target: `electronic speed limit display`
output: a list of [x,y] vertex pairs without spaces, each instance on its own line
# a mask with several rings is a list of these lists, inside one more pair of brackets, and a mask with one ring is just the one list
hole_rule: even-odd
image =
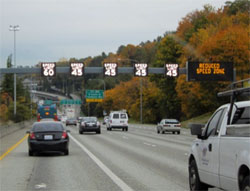
[[79,77],[83,76],[84,72],[84,64],[82,63],[70,63],[70,75],[73,76]]
[[45,77],[52,77],[56,75],[56,63],[54,62],[43,62],[45,63],[41,63],[41,75]]
[[188,81],[233,81],[233,63],[229,62],[188,62],[187,66],[188,74],[187,72],[187,77]]
[[140,77],[144,77],[148,75],[148,64],[146,63],[135,63],[134,66],[134,76]]
[[165,64],[165,76],[168,77],[178,77],[179,73],[179,65],[177,64]]
[[104,63],[103,68],[104,66],[104,76],[108,76],[115,77],[117,75],[118,67],[117,63]]

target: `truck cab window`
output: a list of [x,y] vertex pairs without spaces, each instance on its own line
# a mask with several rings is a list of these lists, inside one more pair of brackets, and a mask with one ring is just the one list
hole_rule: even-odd
[[234,115],[232,122],[232,124],[250,124],[250,107],[245,107],[241,108],[237,108],[237,109]]
[[217,111],[210,121],[209,122],[206,129],[206,137],[208,137],[212,135],[213,136],[217,134],[217,127],[221,118],[221,115],[224,110],[222,109],[218,111]]

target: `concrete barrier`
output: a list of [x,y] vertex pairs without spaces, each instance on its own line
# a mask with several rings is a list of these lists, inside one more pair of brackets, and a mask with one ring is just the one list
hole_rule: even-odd
[[19,123],[15,123],[6,125],[0,125],[0,138],[4,137],[5,136],[15,132],[16,131],[26,128],[32,125],[35,121],[36,120],[30,120],[28,121],[24,121]]

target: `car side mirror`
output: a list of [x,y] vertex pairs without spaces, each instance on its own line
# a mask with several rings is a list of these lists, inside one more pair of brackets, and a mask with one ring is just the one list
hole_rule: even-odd
[[202,129],[204,126],[204,124],[189,124],[188,127],[189,127],[191,131],[191,135],[197,135],[198,140],[199,139],[202,139],[203,138],[202,135]]

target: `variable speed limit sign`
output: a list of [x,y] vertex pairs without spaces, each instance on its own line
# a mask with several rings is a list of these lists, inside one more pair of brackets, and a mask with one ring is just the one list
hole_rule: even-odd
[[45,63],[41,63],[41,75],[45,77],[52,77],[56,75],[56,63],[54,62],[43,62]]
[[117,75],[118,67],[117,63],[104,63],[103,68],[104,66],[104,76],[108,76],[115,77]]
[[138,63],[134,64],[134,76],[143,77],[144,77],[148,75],[148,64],[146,63]]
[[70,63],[70,75],[73,76],[79,77],[83,76],[84,72],[84,64],[82,63]]
[[179,73],[179,65],[177,64],[165,64],[165,76],[170,77],[178,77]]

